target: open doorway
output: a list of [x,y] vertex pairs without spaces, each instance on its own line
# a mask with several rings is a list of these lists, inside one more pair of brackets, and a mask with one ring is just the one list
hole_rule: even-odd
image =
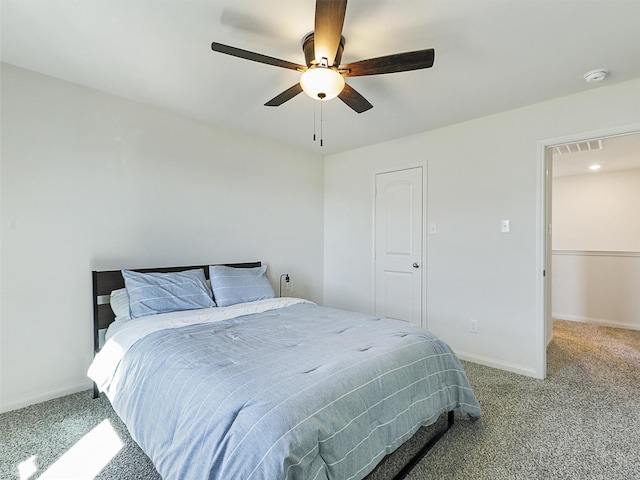
[[[564,237],[573,241],[577,237],[595,242],[591,244],[583,243],[574,247],[566,243],[554,244],[555,237],[552,233],[554,224],[553,212],[556,193],[563,195],[561,191],[553,192],[554,167],[558,177],[570,177],[570,168],[581,168],[580,163],[587,164],[581,166],[588,169],[597,154],[574,155],[576,161],[571,163],[566,155],[563,162],[560,150],[564,148],[567,156],[572,150],[585,149],[590,151],[585,142],[597,142],[591,145],[593,151],[601,150],[602,155],[615,149],[616,139],[638,142],[640,134],[640,124],[633,124],[585,134],[579,134],[540,141],[540,164],[539,243],[538,256],[542,272],[538,291],[540,323],[538,340],[540,348],[539,365],[542,377],[546,376],[546,347],[552,339],[553,314],[569,318],[572,314],[558,311],[564,307],[556,304],[554,313],[554,260],[563,255],[563,261],[579,255],[572,255],[581,250],[591,253],[585,261],[591,263],[602,263],[615,256],[613,262],[627,264],[627,270],[623,270],[625,278],[624,287],[619,286],[622,277],[618,276],[615,282],[609,282],[605,287],[587,287],[583,281],[579,286],[580,290],[570,301],[582,301],[582,308],[570,320],[598,322],[628,328],[636,328],[627,320],[631,314],[638,321],[638,315],[634,312],[638,305],[632,301],[621,304],[618,309],[607,315],[595,314],[593,308],[606,308],[605,302],[598,302],[599,298],[606,294],[607,289],[614,291],[616,295],[624,294],[624,298],[631,299],[638,297],[637,293],[630,295],[626,294],[626,289],[640,281],[637,264],[640,260],[640,232],[627,234],[634,229],[627,228],[624,236],[611,234],[616,224],[627,223],[620,215],[638,210],[636,197],[628,196],[614,207],[609,203],[598,200],[598,194],[583,185],[574,185],[575,189],[582,190],[582,200],[577,200],[577,194],[573,195],[573,204],[577,203],[583,210],[582,214],[591,210],[605,212],[605,221],[595,222],[596,234],[587,234],[583,230]],[[616,166],[601,166],[599,172],[600,178],[604,178],[607,172],[611,173],[610,178],[614,176],[613,171],[640,170],[640,152],[637,146],[629,149],[630,155],[625,156],[611,155],[609,162]],[[583,265],[572,272],[573,278],[580,277],[579,272],[591,271],[591,277],[597,279],[597,270],[605,267],[599,266],[595,268]],[[613,238],[616,243],[601,243],[606,235]],[[617,190],[609,185],[610,196]],[[626,275],[628,269],[632,270],[630,276]],[[568,225],[564,225],[558,233],[564,235],[561,230]],[[587,170],[586,175],[596,172]],[[559,157],[556,164],[554,156]],[[566,254],[558,250],[567,250]]]
[[545,142],[546,182],[546,242],[545,321],[546,345],[552,340],[553,319],[577,321],[602,325],[640,330],[640,299],[637,293],[640,289],[640,216],[637,212],[640,205],[640,132],[636,131],[621,132],[584,139],[566,139],[562,142]]

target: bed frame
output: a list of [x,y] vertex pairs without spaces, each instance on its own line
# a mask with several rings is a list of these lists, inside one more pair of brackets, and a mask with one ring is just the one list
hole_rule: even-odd
[[[126,287],[120,270],[110,270],[108,271],[92,271],[93,299],[93,319],[94,355],[100,351],[99,331],[108,327],[116,319],[109,303],[111,291]],[[431,437],[428,441],[408,462],[392,480],[403,480],[408,474],[422,459],[454,424],[454,411],[448,411],[446,424]],[[177,272],[192,269],[203,268],[207,280],[209,276],[209,263],[207,265],[134,269],[130,270],[143,273],[156,272]],[[215,264],[239,268],[252,268],[262,266],[261,262],[248,262],[244,263]],[[94,382],[93,389],[93,399],[97,398],[100,394]]]

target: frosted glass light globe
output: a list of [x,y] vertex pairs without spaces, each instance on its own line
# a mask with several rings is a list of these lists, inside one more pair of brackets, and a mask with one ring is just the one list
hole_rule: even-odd
[[315,99],[326,100],[337,97],[342,91],[345,85],[344,79],[337,70],[322,66],[313,66],[303,73],[300,80],[300,84],[305,93]]

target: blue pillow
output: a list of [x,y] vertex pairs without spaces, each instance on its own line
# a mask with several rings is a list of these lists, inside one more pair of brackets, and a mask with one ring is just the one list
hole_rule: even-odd
[[124,270],[122,272],[127,292],[129,296],[129,306],[131,318],[136,318],[156,314],[176,311],[208,308],[217,306],[213,300],[211,291],[207,285],[203,268],[180,272],[162,273],[158,272],[146,273]]
[[238,268],[222,266],[209,266],[211,286],[217,306],[222,307],[241,303],[273,298],[275,297],[273,289],[266,275],[267,266],[248,268]]

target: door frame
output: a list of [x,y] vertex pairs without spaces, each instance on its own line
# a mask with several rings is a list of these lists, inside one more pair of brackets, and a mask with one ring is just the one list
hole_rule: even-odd
[[[552,275],[550,269],[552,252],[550,227],[552,199],[552,159],[549,153],[552,147],[559,145],[635,133],[640,133],[640,123],[628,124],[544,139],[538,141],[537,167],[536,250],[537,279],[536,284],[536,316],[538,320],[536,324],[536,342],[537,346],[536,377],[542,379],[546,378],[547,357],[547,347],[552,337],[551,328],[552,324],[551,311],[552,300],[551,293]],[[544,275],[545,270],[548,274]]]
[[421,270],[422,279],[421,318],[420,325],[422,329],[427,329],[427,265],[427,199],[428,195],[427,180],[427,161],[421,161],[419,162],[405,164],[373,170],[371,179],[372,185],[371,195],[372,203],[372,244],[371,263],[372,267],[371,284],[372,293],[371,298],[371,311],[375,313],[376,295],[376,229],[376,175],[412,169],[422,167],[422,233]]

